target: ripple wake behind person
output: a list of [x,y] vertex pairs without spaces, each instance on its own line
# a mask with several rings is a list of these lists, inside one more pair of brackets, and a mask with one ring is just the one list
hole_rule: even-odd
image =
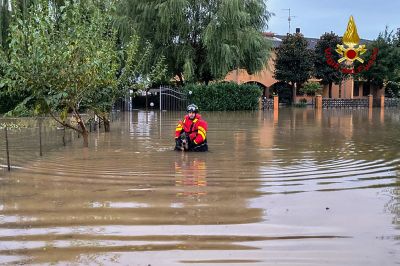
[[208,127],[207,122],[201,118],[201,116],[198,112],[198,107],[194,104],[190,104],[187,108],[187,115],[185,116],[183,121],[180,120],[176,128],[175,135],[175,150],[186,151],[208,151],[208,148],[206,136]]

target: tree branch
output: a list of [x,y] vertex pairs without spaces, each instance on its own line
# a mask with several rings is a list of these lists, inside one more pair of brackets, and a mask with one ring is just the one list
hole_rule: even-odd
[[50,113],[51,117],[59,123],[65,127],[78,131],[80,133],[82,133],[82,131],[77,128],[76,128],[69,124],[64,122],[59,119],[51,112]]

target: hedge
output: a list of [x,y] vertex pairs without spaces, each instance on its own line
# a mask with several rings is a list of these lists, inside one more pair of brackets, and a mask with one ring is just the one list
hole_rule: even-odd
[[189,102],[197,105],[201,111],[224,111],[247,110],[254,110],[258,109],[259,99],[262,94],[262,89],[256,85],[245,84],[241,85],[234,83],[216,83],[208,85],[187,85],[182,89],[187,93]]

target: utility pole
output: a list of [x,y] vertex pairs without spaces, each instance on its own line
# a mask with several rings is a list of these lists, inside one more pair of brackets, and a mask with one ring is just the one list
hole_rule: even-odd
[[290,35],[291,31],[291,22],[292,18],[296,17],[295,16],[291,16],[291,9],[289,8],[287,9],[281,9],[287,11],[288,11],[288,24],[289,30],[288,32]]

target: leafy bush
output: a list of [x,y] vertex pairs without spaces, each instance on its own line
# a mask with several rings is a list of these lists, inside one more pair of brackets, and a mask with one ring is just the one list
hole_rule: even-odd
[[322,89],[321,85],[317,82],[306,82],[300,90],[300,91],[306,95],[313,95],[317,93],[317,94],[319,93],[320,94]]
[[302,102],[297,102],[299,103],[294,104],[294,107],[297,107],[302,108],[307,106],[307,104]]
[[388,81],[386,86],[385,91],[386,96],[391,98],[400,97],[400,82],[398,82]]
[[189,102],[197,104],[201,111],[205,110],[214,111],[223,111],[246,110],[254,110],[258,109],[259,99],[262,94],[262,89],[255,85],[246,84],[240,85],[233,83],[218,83],[207,85],[188,85],[183,88],[183,90],[188,96]]
[[301,99],[300,99],[298,103],[294,104],[294,107],[298,107],[302,108],[307,106],[307,99],[303,98]]

